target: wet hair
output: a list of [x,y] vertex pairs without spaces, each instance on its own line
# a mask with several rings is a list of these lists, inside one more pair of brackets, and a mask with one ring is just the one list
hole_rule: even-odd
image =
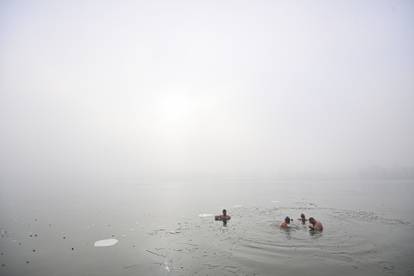
[[305,214],[302,213],[300,216],[302,219],[305,219]]
[[222,212],[224,214],[228,213],[227,212],[226,209],[223,209]]
[[310,217],[309,220],[310,223],[315,222],[315,219],[312,217]]
[[290,223],[290,219],[288,215],[285,219],[285,222],[289,224]]

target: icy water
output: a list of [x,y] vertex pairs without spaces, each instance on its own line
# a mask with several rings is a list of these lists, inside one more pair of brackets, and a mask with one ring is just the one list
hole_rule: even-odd
[[[57,185],[52,189],[28,188],[24,185],[13,189],[2,188],[0,222],[0,275],[245,275],[414,275],[414,206],[412,199],[414,192],[414,182],[397,180],[378,181],[340,180],[308,181],[302,180],[217,179],[190,181],[141,181],[137,183],[113,183],[98,185]],[[296,220],[302,212],[323,222],[325,230],[320,234],[312,234]],[[232,217],[225,227],[221,222],[215,222],[212,215],[219,213],[224,207]],[[296,218],[289,231],[280,230],[278,226],[286,215]]]

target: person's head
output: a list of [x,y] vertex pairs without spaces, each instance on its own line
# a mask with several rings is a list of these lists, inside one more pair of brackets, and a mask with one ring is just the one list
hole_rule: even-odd
[[309,221],[311,224],[315,224],[316,222],[316,221],[312,216],[311,218],[310,216]]
[[285,218],[285,222],[288,224],[290,224],[290,218],[288,216]]
[[302,220],[305,220],[305,214],[302,213],[300,216]]
[[227,211],[225,210],[227,209],[223,209],[222,212],[223,216],[226,216]]

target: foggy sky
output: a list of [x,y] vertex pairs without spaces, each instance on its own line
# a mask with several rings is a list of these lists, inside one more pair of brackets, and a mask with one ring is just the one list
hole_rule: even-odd
[[7,179],[20,176],[59,175],[136,175],[182,173],[228,173],[277,174],[283,172],[318,171],[350,171],[373,165],[388,167],[414,166],[414,2],[410,1],[0,1],[0,174]]

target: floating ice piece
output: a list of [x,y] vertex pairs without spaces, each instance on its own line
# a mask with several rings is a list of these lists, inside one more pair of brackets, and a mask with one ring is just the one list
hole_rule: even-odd
[[94,243],[94,246],[97,247],[106,247],[116,245],[114,244],[118,243],[118,240],[117,239],[105,239],[103,240],[99,240]]
[[206,217],[211,217],[215,215],[211,214],[206,214],[202,213],[204,214],[199,214],[199,217],[203,218]]

